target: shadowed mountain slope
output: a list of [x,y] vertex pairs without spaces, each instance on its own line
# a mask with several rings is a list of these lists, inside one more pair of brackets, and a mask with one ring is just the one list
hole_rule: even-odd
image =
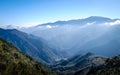
[[36,60],[44,63],[47,63],[51,64],[55,62],[55,60],[60,58],[60,57],[57,51],[56,50],[49,47],[44,43],[42,42],[44,41],[46,41],[42,39],[34,36],[32,35],[27,34],[23,32],[19,31],[15,29],[10,29],[6,30],[4,29],[0,29],[0,37],[6,40],[14,45],[24,53],[30,56]]
[[34,61],[29,57],[25,55],[16,48],[16,47],[4,40],[3,41],[0,37],[0,75],[57,75],[57,74],[53,72],[49,69],[45,67],[40,63],[38,63]]

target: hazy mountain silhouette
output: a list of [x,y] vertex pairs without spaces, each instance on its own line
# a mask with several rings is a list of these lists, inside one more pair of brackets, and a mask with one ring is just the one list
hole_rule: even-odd
[[32,35],[27,34],[23,32],[19,31],[15,29],[10,29],[6,30],[4,29],[0,29],[0,37],[8,41],[13,44],[18,48],[24,53],[30,56],[36,60],[39,61],[46,63],[54,63],[55,61],[56,60],[60,58],[60,56],[56,50],[49,47],[44,43],[43,44],[43,40],[44,42],[46,41],[42,39],[34,36]]
[[96,54],[107,56],[113,56],[120,53],[120,46],[119,33],[120,27],[119,23],[120,19],[113,19],[102,17],[96,16],[92,16],[87,18],[74,20],[64,21],[58,21],[53,23],[49,23],[43,24],[36,26],[21,30],[28,33],[30,33],[39,37],[41,37],[46,40],[47,40],[47,44],[52,48],[62,51],[66,52],[69,55],[67,56],[71,56],[77,53],[83,53],[92,52]]

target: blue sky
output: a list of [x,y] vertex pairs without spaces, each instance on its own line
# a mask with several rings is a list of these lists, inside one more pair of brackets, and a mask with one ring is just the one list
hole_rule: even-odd
[[92,16],[101,16],[113,18],[120,18],[120,0],[0,0],[0,25],[32,25],[44,23],[49,22],[53,22],[59,20],[63,20],[78,19],[87,17]]

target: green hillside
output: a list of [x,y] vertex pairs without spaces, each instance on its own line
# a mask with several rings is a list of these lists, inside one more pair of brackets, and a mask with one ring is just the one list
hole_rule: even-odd
[[105,65],[100,67],[95,68],[90,71],[88,75],[120,75],[120,55],[116,56],[112,58],[108,58],[106,61]]
[[29,57],[20,52],[17,48],[12,45],[4,40],[0,39],[0,75],[58,75],[47,68],[45,67],[40,63],[38,63],[34,61]]

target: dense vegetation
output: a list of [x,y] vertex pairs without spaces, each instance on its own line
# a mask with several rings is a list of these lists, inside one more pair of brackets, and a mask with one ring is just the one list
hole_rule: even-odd
[[[78,55],[67,60],[60,61],[58,64],[51,66],[52,69],[62,74],[69,75],[75,75],[73,74],[81,75],[86,75],[88,73],[92,66],[96,67],[101,65],[105,63],[106,58],[105,57],[97,56],[91,53],[88,53],[84,55]],[[85,74],[84,73],[85,71]]]
[[33,60],[29,57],[20,52],[18,49],[9,43],[1,39],[0,40],[0,75],[58,75],[47,68],[45,67],[40,63],[38,63]]
[[52,66],[52,69],[60,73],[62,74],[60,75],[120,75],[120,55],[112,57],[113,58],[108,58],[94,55],[94,54],[89,53],[87,54],[82,56],[80,55],[81,56],[76,56],[70,59],[63,61],[62,62]]
[[120,75],[120,55],[119,55],[117,56],[116,56],[112,58],[107,59],[105,65],[103,66],[101,66],[97,68],[92,69],[89,73],[88,75]]

